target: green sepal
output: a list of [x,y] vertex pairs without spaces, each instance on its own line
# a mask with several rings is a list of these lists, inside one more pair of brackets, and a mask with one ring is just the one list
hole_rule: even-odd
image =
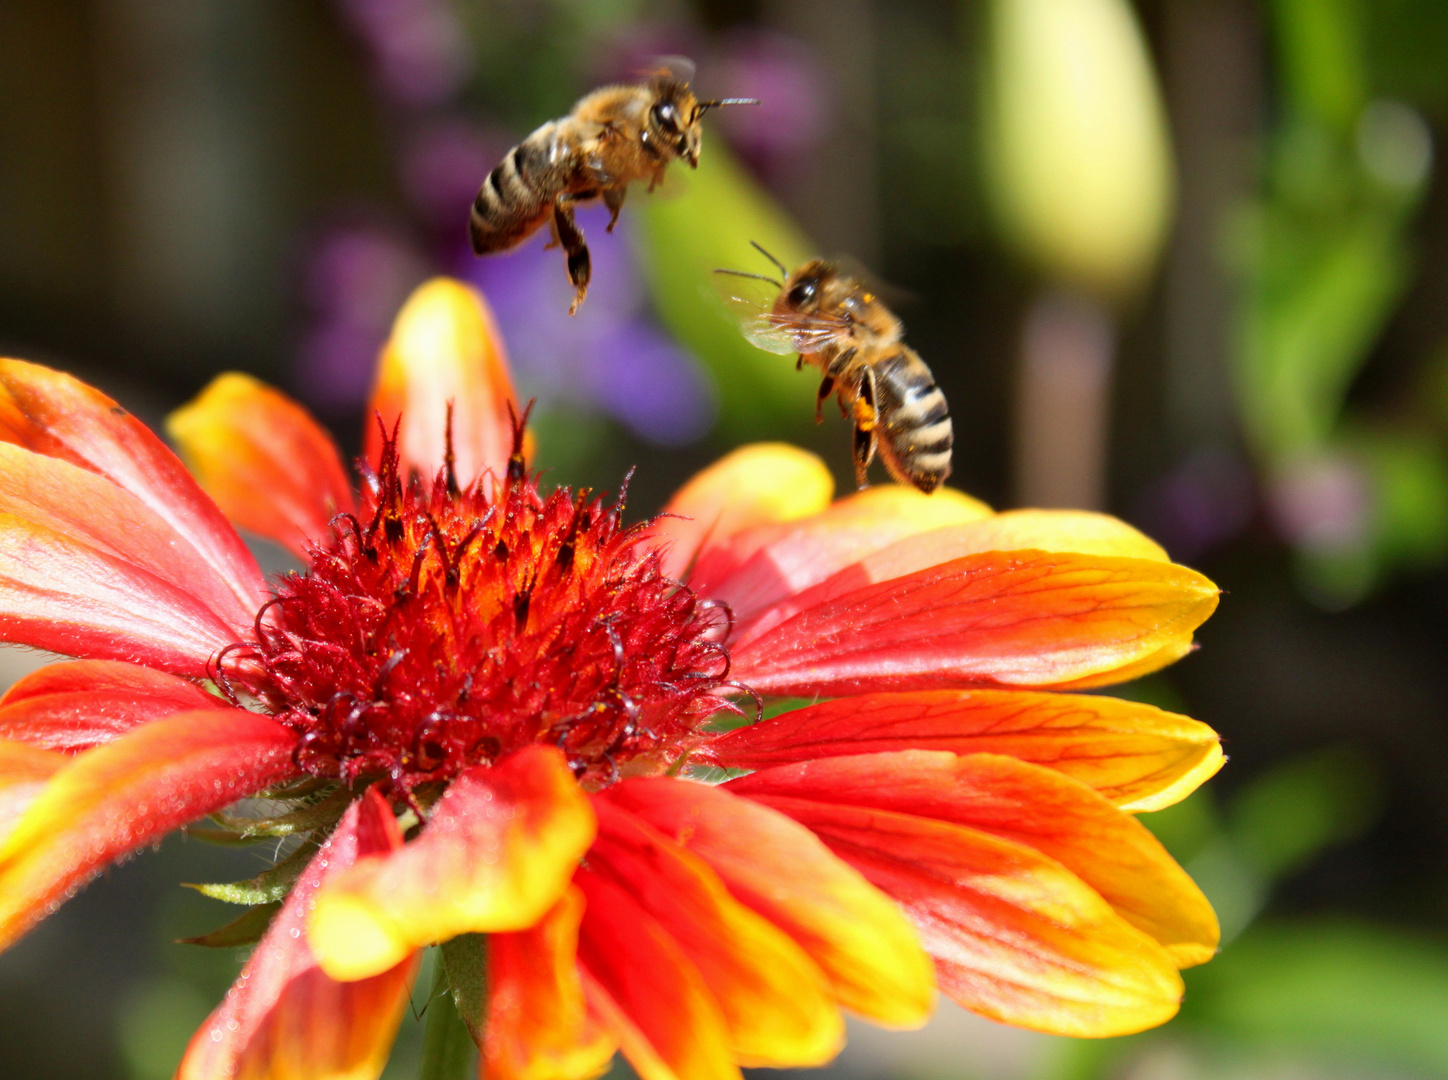
[[339,787],[324,799],[282,815],[266,818],[250,818],[219,813],[212,815],[212,819],[225,831],[243,839],[262,837],[284,837],[331,827],[336,824],[351,799],[350,791],[343,787]]
[[231,883],[183,884],[211,898],[233,904],[254,905],[267,904],[285,899],[318,848],[317,844],[308,841],[272,867],[252,879]]
[[481,1047],[486,1025],[488,1002],[487,958],[487,936],[479,933],[467,933],[444,942],[440,946],[441,960],[446,971],[451,996],[458,1012],[475,1044]]
[[180,939],[178,943],[189,944],[213,948],[231,948],[254,944],[264,935],[273,917],[283,905],[278,901],[252,907],[235,919],[214,931],[197,937]]

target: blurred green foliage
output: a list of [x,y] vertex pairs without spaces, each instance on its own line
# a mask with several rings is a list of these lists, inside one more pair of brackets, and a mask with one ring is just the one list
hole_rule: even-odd
[[[1363,4],[1355,0],[1276,0],[1270,6],[1277,67],[1278,114],[1267,140],[1259,195],[1239,213],[1228,247],[1241,289],[1236,356],[1238,405],[1246,437],[1265,470],[1275,499],[1294,506],[1280,517],[1297,550],[1298,570],[1310,592],[1333,607],[1360,600],[1391,571],[1441,559],[1448,547],[1448,478],[1442,442],[1430,431],[1405,430],[1405,417],[1371,421],[1353,414],[1347,396],[1412,279],[1414,261],[1409,232],[1428,180],[1433,148],[1426,122],[1410,104],[1381,96],[1395,82],[1374,69],[1366,26],[1401,20],[1406,5]],[[1332,496],[1302,489],[1302,477],[1321,473],[1323,466],[1337,469],[1345,485],[1362,487],[1355,507],[1315,506]],[[1326,529],[1312,523],[1335,515],[1342,521]],[[1381,57],[1385,73],[1396,65]]]
[[720,398],[720,433],[729,443],[779,437],[807,417],[813,385],[795,372],[792,359],[761,350],[744,339],[733,315],[714,289],[716,267],[776,275],[777,271],[750,244],[757,242],[792,270],[814,254],[812,244],[766,191],[742,169],[719,140],[708,145],[695,172],[674,171],[659,197],[636,199],[641,260],[659,316],[675,337],[706,364],[716,380]]

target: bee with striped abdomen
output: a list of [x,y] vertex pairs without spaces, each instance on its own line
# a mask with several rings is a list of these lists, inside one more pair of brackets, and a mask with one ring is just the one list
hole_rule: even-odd
[[551,224],[554,244],[564,247],[569,277],[577,292],[569,313],[574,313],[586,294],[591,274],[591,261],[582,231],[574,220],[575,205],[600,197],[611,213],[607,231],[613,231],[630,182],[647,179],[652,192],[670,163],[680,158],[696,169],[700,150],[702,117],[711,108],[736,104],[758,104],[754,99],[698,100],[690,88],[693,66],[686,61],[671,61],[669,69],[658,71],[642,83],[605,86],[583,97],[566,117],[545,123],[519,144],[487,175],[470,212],[469,229],[473,250],[480,255],[501,252],[516,246],[547,222]]
[[799,353],[798,365],[811,364],[823,373],[815,404],[818,423],[824,401],[834,393],[844,415],[854,424],[853,457],[858,487],[867,486],[867,469],[877,452],[893,478],[930,494],[950,475],[953,432],[946,401],[926,363],[903,340],[903,323],[865,284],[833,263],[810,260],[792,273],[758,244],[753,245],[779,268],[782,280],[736,270],[721,270],[717,273],[765,282],[777,291],[770,302],[739,295],[736,288],[727,298],[742,314],[742,327],[748,340],[772,353]]

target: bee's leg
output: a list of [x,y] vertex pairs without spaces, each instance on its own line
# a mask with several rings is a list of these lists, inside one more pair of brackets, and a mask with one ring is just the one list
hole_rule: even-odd
[[566,253],[569,276],[577,291],[569,313],[574,314],[585,297],[591,274],[591,259],[582,231],[575,222],[572,206],[561,203],[555,206],[554,221],[555,232]]
[[823,404],[834,390],[835,380],[833,376],[827,374],[822,379],[817,392],[815,419],[817,424],[822,423],[822,412]]
[[826,369],[826,376],[837,378],[842,375],[856,356],[858,351],[856,347],[852,346],[836,356]]
[[611,215],[606,231],[610,233],[613,231],[626,197],[627,186],[621,185],[617,187],[603,189],[602,198],[605,205],[609,210]]
[[875,390],[873,373],[867,368],[860,380],[857,396],[852,409],[855,426],[853,436],[853,454],[857,487],[862,490],[868,486],[867,470],[875,455],[878,435],[877,421],[878,415],[875,406]]

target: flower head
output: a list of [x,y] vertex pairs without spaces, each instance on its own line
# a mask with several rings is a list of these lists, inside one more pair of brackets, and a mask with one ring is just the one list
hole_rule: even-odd
[[[998,515],[961,494],[881,487],[833,503],[829,472],[812,456],[780,444],[745,447],[689,482],[660,519],[626,527],[622,499],[539,485],[491,316],[470,289],[441,280],[423,286],[400,314],[373,396],[378,417],[354,492],[330,439],[292,401],[244,376],[223,376],[170,425],[201,486],[151,433],[107,398],[64,375],[12,360],[0,366],[0,634],[76,656],[21,681],[0,702],[0,944],[14,940],[107,863],[207,813],[235,836],[306,835],[269,880],[293,883],[233,989],[190,1045],[180,1077],[378,1076],[424,946],[439,942],[490,1076],[547,1080],[596,1075],[620,1049],[646,1080],[735,1076],[739,1065],[798,1066],[827,1062],[842,1042],[841,1007],[899,1028],[922,1023],[938,988],[979,1013],[1039,1030],[1090,1036],[1141,1030],[1173,1015],[1182,989],[1177,969],[1210,957],[1217,923],[1201,893],[1131,813],[1174,803],[1217,770],[1221,748],[1202,724],[1135,703],[1065,691],[1129,678],[1180,658],[1217,591],[1137,532],[1104,515],[1029,511]],[[306,565],[268,587],[226,517],[292,548]],[[226,809],[258,792],[283,804],[280,817]],[[756,707],[772,697],[812,701],[761,721]]]

